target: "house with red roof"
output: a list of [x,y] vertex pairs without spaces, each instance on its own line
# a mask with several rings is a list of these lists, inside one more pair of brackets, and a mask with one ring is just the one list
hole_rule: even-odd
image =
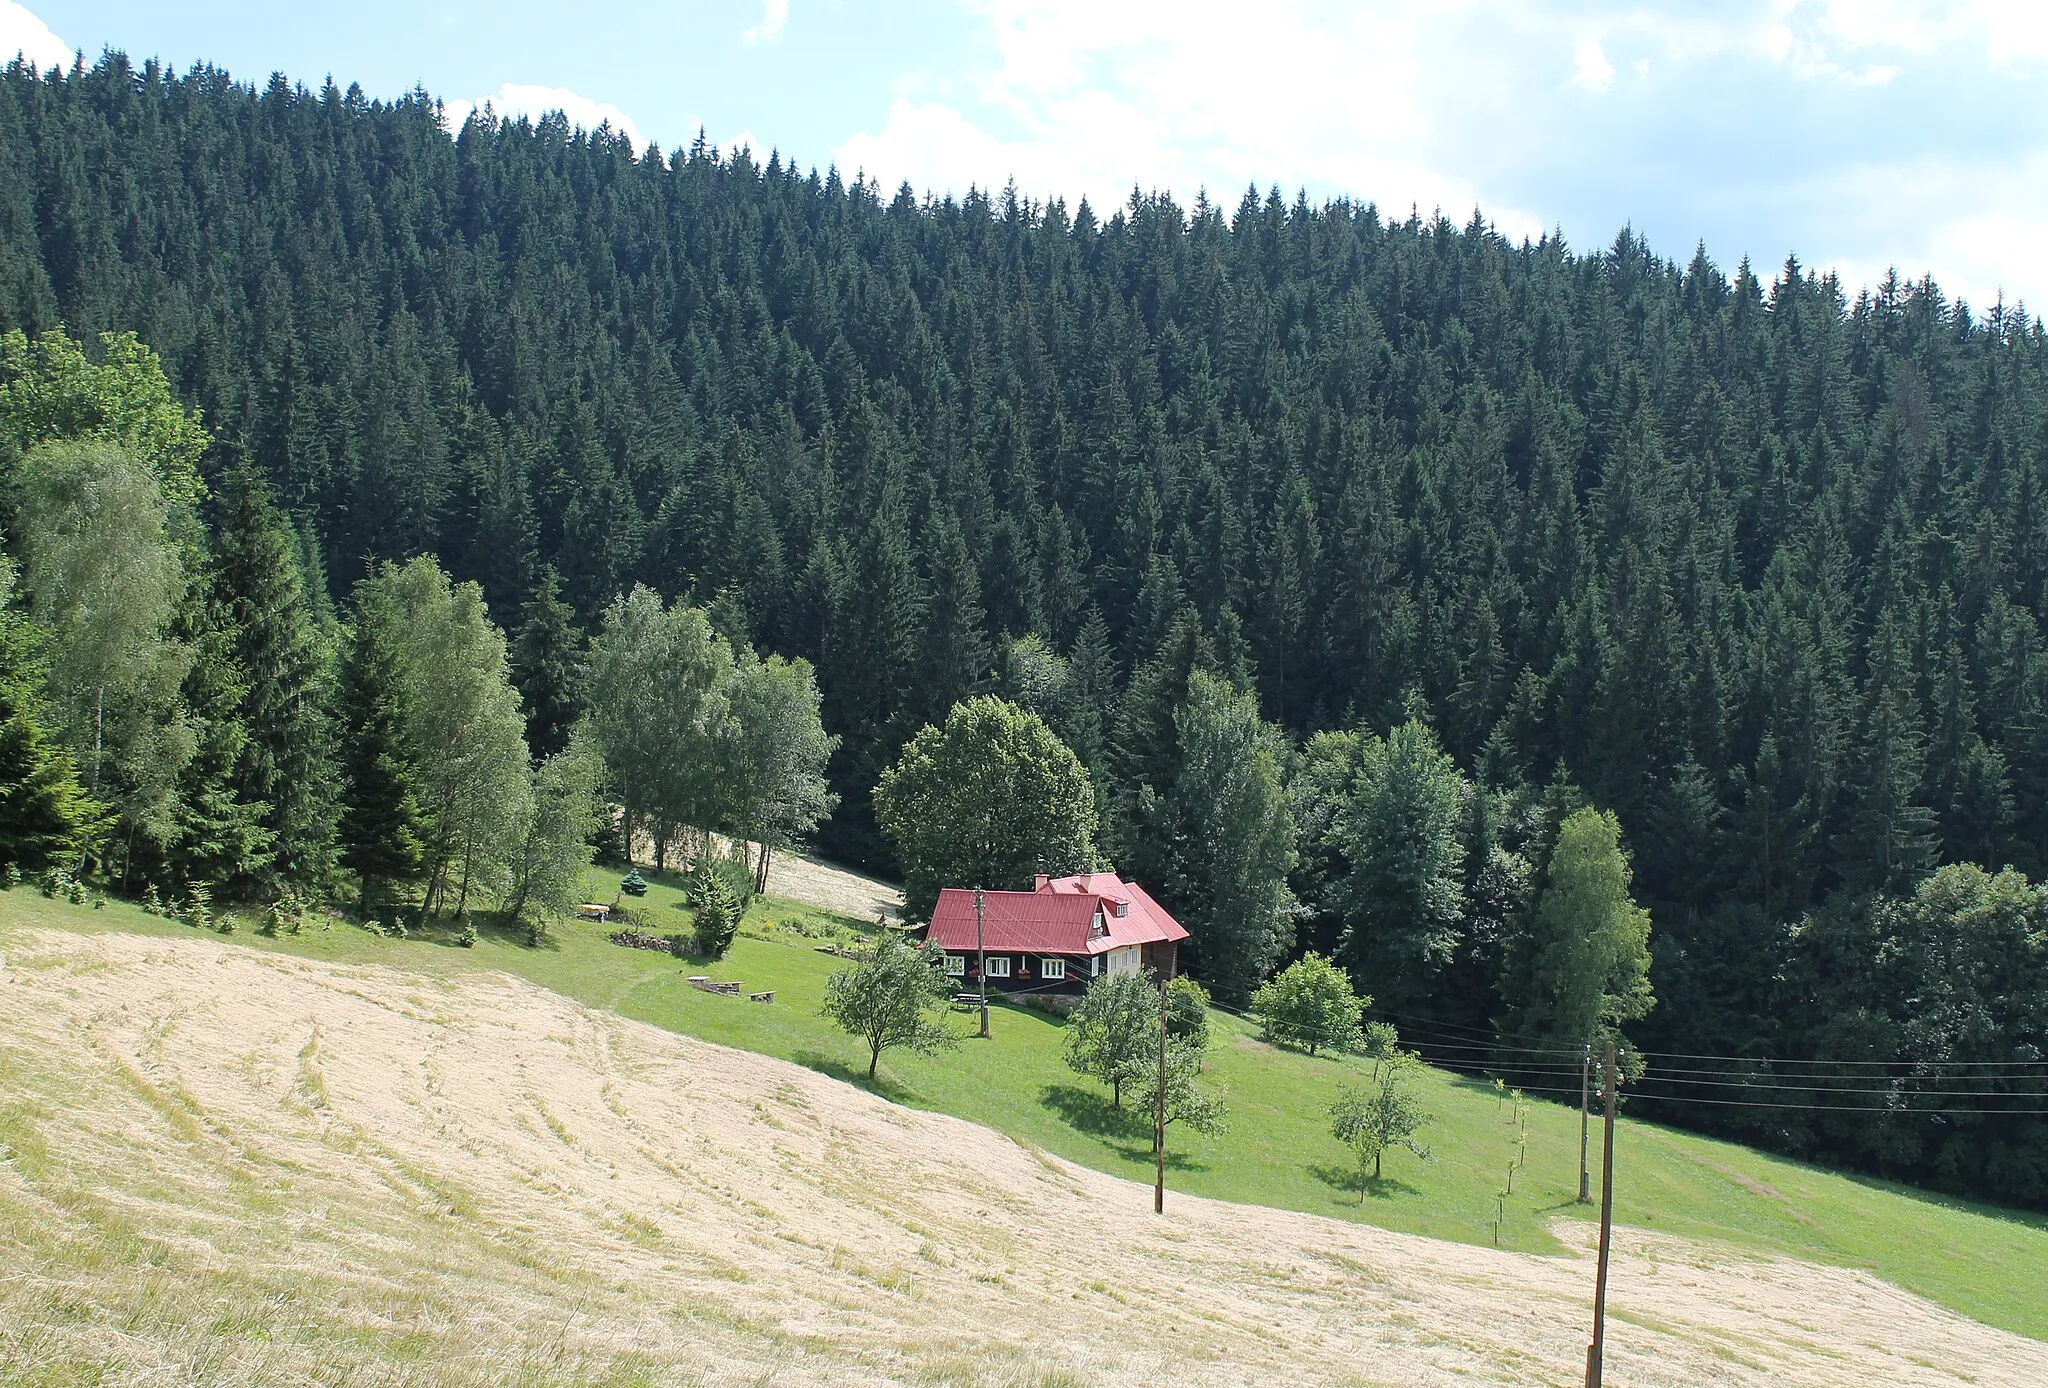
[[924,937],[945,950],[947,973],[977,988],[984,982],[976,961],[986,958],[986,987],[1010,993],[1069,993],[1082,991],[1091,979],[1106,974],[1152,970],[1168,978],[1176,974],[1178,943],[1190,934],[1141,887],[1109,871],[1054,879],[1039,874],[1031,891],[985,891],[977,936],[975,891],[959,888],[943,888]]

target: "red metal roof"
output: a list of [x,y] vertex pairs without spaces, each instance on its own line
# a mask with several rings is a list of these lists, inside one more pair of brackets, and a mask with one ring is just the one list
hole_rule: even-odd
[[[1032,892],[985,891],[982,930],[983,947],[989,951],[1078,955],[1102,954],[1121,947],[1186,939],[1189,933],[1137,885],[1108,872],[1057,879]],[[976,948],[974,893],[964,888],[942,889],[926,938],[952,952],[970,952]],[[1092,933],[1098,912],[1106,929],[1101,935]],[[1124,904],[1125,914],[1117,915],[1118,903]]]

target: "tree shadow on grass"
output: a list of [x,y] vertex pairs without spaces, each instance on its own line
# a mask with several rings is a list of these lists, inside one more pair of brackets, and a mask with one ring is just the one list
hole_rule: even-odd
[[[1312,1164],[1307,1169],[1315,1179],[1350,1197],[1345,1203],[1357,1205],[1363,1202],[1359,1199],[1360,1185],[1359,1173],[1355,1167]],[[1367,1197],[1371,1199],[1388,1199],[1398,1194],[1417,1195],[1422,1194],[1419,1188],[1395,1177],[1383,1175],[1364,1182]]]
[[913,1091],[880,1075],[870,1083],[864,1067],[815,1050],[805,1049],[796,1052],[790,1057],[796,1064],[844,1082],[894,1103],[910,1106],[915,1098]]
[[[1212,1169],[1205,1163],[1199,1162],[1173,1148],[1173,1131],[1169,1128],[1167,1139],[1168,1148],[1164,1164],[1169,1171],[1184,1173],[1203,1173]],[[1153,1164],[1155,1157],[1148,1134],[1144,1142],[1131,1144],[1111,1143],[1110,1147],[1117,1155],[1128,1161]]]
[[1084,1134],[1101,1137],[1128,1137],[1142,1130],[1149,1134],[1149,1119],[1142,1123],[1132,1111],[1113,1108],[1108,1096],[1068,1084],[1048,1084],[1041,1089],[1040,1103],[1053,1110],[1070,1126]]

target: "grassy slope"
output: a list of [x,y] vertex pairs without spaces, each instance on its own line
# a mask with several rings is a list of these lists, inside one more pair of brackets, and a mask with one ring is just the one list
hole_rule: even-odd
[[[1658,1126],[1624,1120],[1617,1131],[1617,1221],[1863,1269],[1993,1325],[2048,1339],[2048,1280],[2020,1271],[2048,1267],[2048,1221],[1825,1171]],[[1168,1184],[1176,1191],[1321,1213],[1454,1240],[1493,1242],[1496,1193],[1514,1153],[1513,1128],[1489,1087],[1431,1071],[1425,1085],[1432,1161],[1391,1154],[1384,1179],[1362,1207],[1342,1150],[1327,1135],[1321,1112],[1352,1069],[1350,1062],[1277,1051],[1220,1013],[1211,1077],[1229,1091],[1231,1131],[1214,1137],[1175,1132]],[[391,942],[339,923],[275,943],[242,933],[237,940],[312,957],[422,969],[500,968],[599,1007],[695,1036],[771,1054],[851,1079],[865,1069],[865,1051],[816,1015],[825,977],[840,964],[790,928],[790,922],[828,923],[821,912],[787,902],[761,901],[727,960],[709,968],[608,944],[604,926],[564,926],[539,950],[513,935],[487,932],[473,951],[436,937]],[[900,1102],[968,1117],[1084,1165],[1143,1180],[1150,1179],[1149,1121],[1113,1113],[1099,1089],[1060,1063],[1061,1023],[1036,1013],[999,1008],[991,1041],[965,1040],[957,1051],[932,1059],[895,1054],[883,1058],[881,1091]],[[1545,1222],[1575,1208],[1578,1127],[1576,1110],[1532,1101],[1528,1116],[1528,1160],[1507,1203],[1501,1243],[1534,1252],[1555,1248]],[[189,934],[189,929],[120,905],[87,911],[20,890],[0,895],[0,923]],[[683,926],[674,888],[659,881],[636,911],[636,925],[662,934]],[[778,993],[772,1006],[701,993],[682,981],[699,970]]]

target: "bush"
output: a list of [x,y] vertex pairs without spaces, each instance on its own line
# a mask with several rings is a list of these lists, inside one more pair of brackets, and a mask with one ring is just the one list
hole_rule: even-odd
[[210,888],[205,883],[193,883],[189,888],[184,918],[188,924],[199,929],[213,929],[214,922],[211,906]]
[[457,940],[459,946],[465,948],[473,948],[478,940],[478,933],[474,922],[466,920]]
[[10,890],[21,885],[24,878],[18,863],[9,862],[6,866],[4,874],[4,889]]
[[304,925],[305,905],[293,892],[285,891],[271,904],[258,928],[258,933],[270,937],[300,934]]

